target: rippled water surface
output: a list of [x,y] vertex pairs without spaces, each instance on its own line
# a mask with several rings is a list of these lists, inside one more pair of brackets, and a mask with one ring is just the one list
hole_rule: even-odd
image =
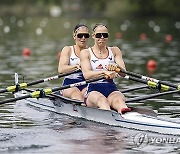
[[[133,20],[129,19],[117,21],[99,20],[95,20],[91,19],[87,20],[68,19],[62,18],[32,17],[23,18],[11,16],[0,17],[0,64],[0,90],[14,83],[14,73],[18,71],[20,82],[28,82],[52,76],[57,75],[58,57],[58,52],[61,51],[62,47],[73,43],[72,36],[72,30],[74,25],[81,21],[85,22],[90,26],[96,22],[104,22],[108,24],[110,33],[110,45],[115,45],[121,48],[124,60],[126,64],[127,70],[156,78],[178,84],[180,81],[180,72],[179,68],[180,50],[179,40],[180,36],[180,21],[159,18],[153,19],[139,19]],[[158,141],[164,137],[159,134],[147,133],[148,137],[156,137],[156,142],[148,144],[143,144],[139,147],[135,144],[134,137],[143,132],[121,128],[117,128],[70,117],[69,116],[61,115],[30,106],[24,103],[18,103],[14,102],[1,105],[0,110],[0,153],[51,153],[55,154],[60,153],[144,153],[180,153],[180,141],[176,136],[177,142],[173,143],[163,143]],[[158,111],[159,116],[168,118],[180,122],[180,98],[179,94],[175,94],[134,103],[130,105],[141,106],[145,106],[154,110]],[[120,89],[126,89],[139,86],[143,84],[123,79],[116,79]],[[147,95],[156,92],[153,90],[141,89],[143,90],[133,91],[124,94],[129,98],[140,96]],[[61,83],[63,79],[60,79],[33,86],[33,89],[47,87],[58,87]],[[153,72],[149,72],[146,68],[146,64],[150,58],[157,61],[157,69]],[[24,48],[30,48],[31,54],[29,57],[21,55]],[[0,101],[14,96],[9,93],[4,93],[0,95]],[[172,35],[172,41],[168,42],[166,40],[167,33]],[[146,33],[147,39],[140,39],[141,33]],[[117,32],[121,32],[122,36],[120,39],[116,39]],[[92,40],[90,40],[88,45],[92,45]]]

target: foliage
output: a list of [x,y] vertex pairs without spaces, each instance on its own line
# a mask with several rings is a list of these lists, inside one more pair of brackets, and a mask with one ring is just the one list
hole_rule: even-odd
[[[30,10],[30,9],[34,10],[37,9],[37,14],[41,12],[46,12],[50,11],[47,8],[52,5],[57,5],[61,7],[65,13],[66,14],[71,15],[75,15],[89,17],[87,16],[94,17],[117,17],[120,15],[118,14],[139,15],[144,16],[144,15],[148,16],[165,15],[175,15],[179,18],[180,11],[179,7],[180,5],[180,1],[178,0],[0,0],[0,13],[7,10],[9,11],[13,10],[14,5],[15,6],[19,9],[24,7],[25,5],[26,7],[31,6],[32,8],[28,9]],[[75,3],[78,9],[75,10],[71,9]],[[36,8],[33,9],[34,5]],[[8,7],[12,7],[13,8],[8,8]],[[7,7],[7,9],[3,8]],[[66,4],[66,6],[63,5]],[[18,9],[17,12],[19,11]],[[78,11],[76,12],[73,11]]]

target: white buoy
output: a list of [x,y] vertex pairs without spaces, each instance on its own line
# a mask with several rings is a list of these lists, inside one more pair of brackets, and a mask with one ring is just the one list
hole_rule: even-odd
[[62,9],[58,6],[52,6],[50,9],[50,15],[53,17],[59,17],[61,15],[62,11]]
[[11,32],[10,31],[10,27],[9,26],[5,26],[4,28],[4,32],[7,33]]
[[42,27],[41,29],[40,27],[36,29],[36,33],[37,35],[41,35],[43,32]]

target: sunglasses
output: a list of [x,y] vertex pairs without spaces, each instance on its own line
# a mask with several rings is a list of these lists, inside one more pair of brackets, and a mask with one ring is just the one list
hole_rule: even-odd
[[90,35],[87,33],[79,33],[78,35],[77,33],[77,38],[83,38],[84,35],[84,38],[89,38]]
[[103,38],[108,38],[109,36],[109,34],[107,33],[96,33],[95,36],[97,38],[101,38],[103,35]]

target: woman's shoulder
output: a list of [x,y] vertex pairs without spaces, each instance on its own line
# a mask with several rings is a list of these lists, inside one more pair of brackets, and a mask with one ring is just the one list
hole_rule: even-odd
[[71,46],[65,46],[64,48],[63,46],[62,53],[66,52],[64,53],[70,53],[71,49]]
[[120,50],[119,47],[115,46],[109,46],[108,49],[109,47],[112,51],[116,50]]
[[71,50],[72,46],[64,46],[62,50],[62,51],[65,50]]
[[120,48],[116,46],[112,46],[114,47],[110,47],[111,50],[114,56],[117,55],[121,55],[122,54]]
[[69,57],[71,53],[71,46],[67,46],[63,47],[63,48],[61,52],[61,57],[67,57],[68,56]]
[[80,55],[83,56],[89,56],[89,48],[81,50]]

